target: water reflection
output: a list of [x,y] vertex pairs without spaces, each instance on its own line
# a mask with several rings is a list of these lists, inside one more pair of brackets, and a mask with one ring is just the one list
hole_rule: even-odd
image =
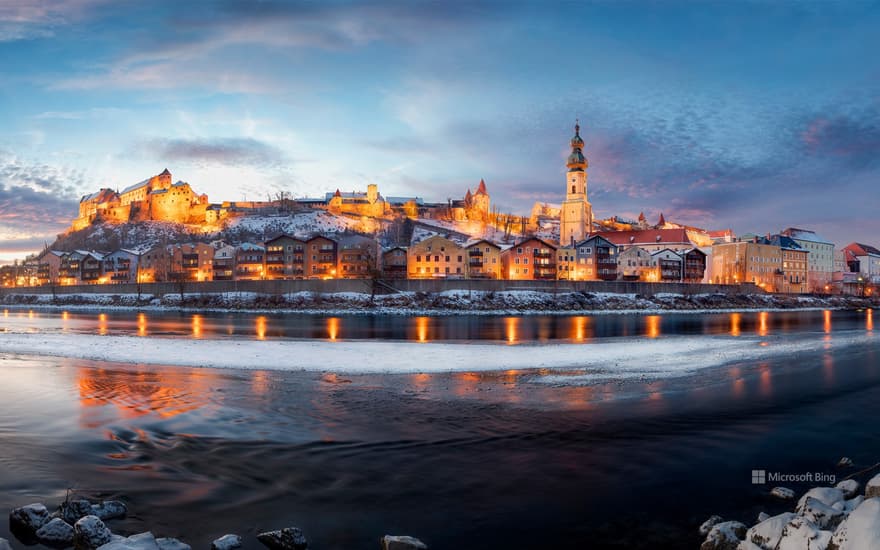
[[202,315],[193,315],[191,322],[192,332],[192,336],[197,339],[202,337]]
[[648,338],[657,338],[660,334],[660,327],[661,317],[658,315],[652,315],[645,317],[646,330],[646,334]]
[[520,318],[516,317],[508,317],[504,319],[506,339],[509,344],[517,343],[517,332]]
[[327,330],[328,338],[333,341],[337,340],[339,331],[340,319],[336,317],[332,317],[327,319]]
[[105,335],[108,333],[107,314],[101,313],[98,317],[98,335]]
[[145,313],[139,313],[138,315],[137,328],[137,332],[138,336],[147,336],[147,319]]
[[416,323],[416,328],[417,338],[419,342],[426,342],[428,339],[428,331],[429,317],[418,317],[415,319]]
[[256,337],[259,340],[265,340],[266,338],[267,320],[265,316],[260,316],[255,319]]
[[578,342],[582,342],[593,338],[593,332],[592,319],[584,316],[580,316],[572,318],[572,339]]
[[741,332],[740,326],[741,320],[741,313],[730,313],[730,330],[729,332],[731,336],[740,336]]
[[823,329],[826,334],[830,334],[832,330],[832,322],[831,317],[832,313],[831,310],[823,310]]
[[866,330],[869,331],[873,331],[874,326],[873,323],[873,310],[869,308],[866,312]]
[[771,372],[769,364],[765,362],[760,364],[759,369],[759,376],[760,384],[759,386],[761,395],[765,397],[770,397],[772,394],[772,381]]
[[763,337],[768,335],[768,318],[769,314],[765,311],[759,312],[759,320],[758,335]]

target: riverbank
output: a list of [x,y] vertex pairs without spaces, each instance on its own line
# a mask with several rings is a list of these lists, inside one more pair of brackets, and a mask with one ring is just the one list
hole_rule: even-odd
[[308,291],[284,294],[266,294],[251,292],[178,293],[161,295],[114,293],[92,294],[45,294],[7,293],[0,297],[0,305],[16,307],[163,310],[270,312],[291,312],[299,314],[378,314],[419,315],[476,314],[591,314],[609,312],[625,313],[684,312],[727,312],[760,310],[765,311],[803,309],[862,309],[879,307],[878,299],[847,296],[796,296],[790,295],[703,293],[695,294],[659,293],[649,296],[634,294],[590,292],[559,292],[528,290],[488,291],[448,290],[441,292],[406,292],[378,295],[356,292],[321,293]]

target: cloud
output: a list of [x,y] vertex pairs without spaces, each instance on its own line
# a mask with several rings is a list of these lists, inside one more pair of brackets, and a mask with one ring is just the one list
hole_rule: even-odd
[[109,4],[112,0],[56,0],[49,2],[42,0],[13,0],[5,2],[0,2],[0,42],[21,40],[53,36],[55,28],[77,22],[95,13],[95,9],[103,4]]
[[863,169],[877,166],[880,161],[880,110],[869,108],[850,113],[820,114],[805,122],[801,137],[805,152],[813,157],[822,157],[835,161],[843,162],[853,169]]
[[82,187],[83,178],[81,173],[44,164],[30,163],[0,150],[0,240],[18,240],[51,235],[67,226],[76,213],[78,197],[78,188]]
[[278,168],[288,162],[286,156],[280,149],[258,140],[250,138],[169,139],[159,138],[144,141],[137,146],[162,161],[177,161],[190,163],[201,166],[209,165],[248,166],[260,168]]

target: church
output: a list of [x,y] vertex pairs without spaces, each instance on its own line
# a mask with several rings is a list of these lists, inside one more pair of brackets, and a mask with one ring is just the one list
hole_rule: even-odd
[[584,142],[579,133],[580,129],[579,122],[575,124],[575,134],[570,141],[571,152],[567,160],[567,169],[566,198],[560,209],[560,244],[564,246],[579,242],[588,237],[592,227],[593,217],[591,204],[588,200],[587,183],[587,174],[588,162],[583,152]]

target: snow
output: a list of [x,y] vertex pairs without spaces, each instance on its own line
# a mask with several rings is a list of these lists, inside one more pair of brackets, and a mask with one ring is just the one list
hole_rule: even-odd
[[832,542],[840,550],[868,550],[876,548],[880,539],[880,499],[873,498],[866,500],[851,513],[845,522],[840,525],[834,534]]
[[464,372],[518,369],[586,369],[583,373],[571,375],[551,374],[537,377],[535,381],[552,384],[585,384],[598,380],[637,377],[667,377],[682,376],[700,369],[736,362],[836,348],[872,341],[873,334],[834,335],[831,340],[775,340],[741,337],[684,336],[653,339],[612,338],[585,343],[543,344],[503,344],[426,342],[291,340],[193,339],[86,334],[3,332],[0,336],[0,348],[5,353],[59,356],[93,360],[200,367],[272,370],[301,370],[376,373]]
[[[253,215],[231,218],[227,226],[228,230],[241,230],[269,235],[283,233],[302,238],[311,236],[316,233],[332,233],[343,232],[347,230],[363,230],[364,221],[356,218],[340,215],[336,215],[326,211],[320,210],[310,212],[270,216],[266,215]],[[372,225],[378,226],[378,220],[372,220]]]
[[793,519],[798,516],[793,513],[787,512],[769,518],[748,529],[745,539],[760,548],[776,548],[782,535],[783,528]]

